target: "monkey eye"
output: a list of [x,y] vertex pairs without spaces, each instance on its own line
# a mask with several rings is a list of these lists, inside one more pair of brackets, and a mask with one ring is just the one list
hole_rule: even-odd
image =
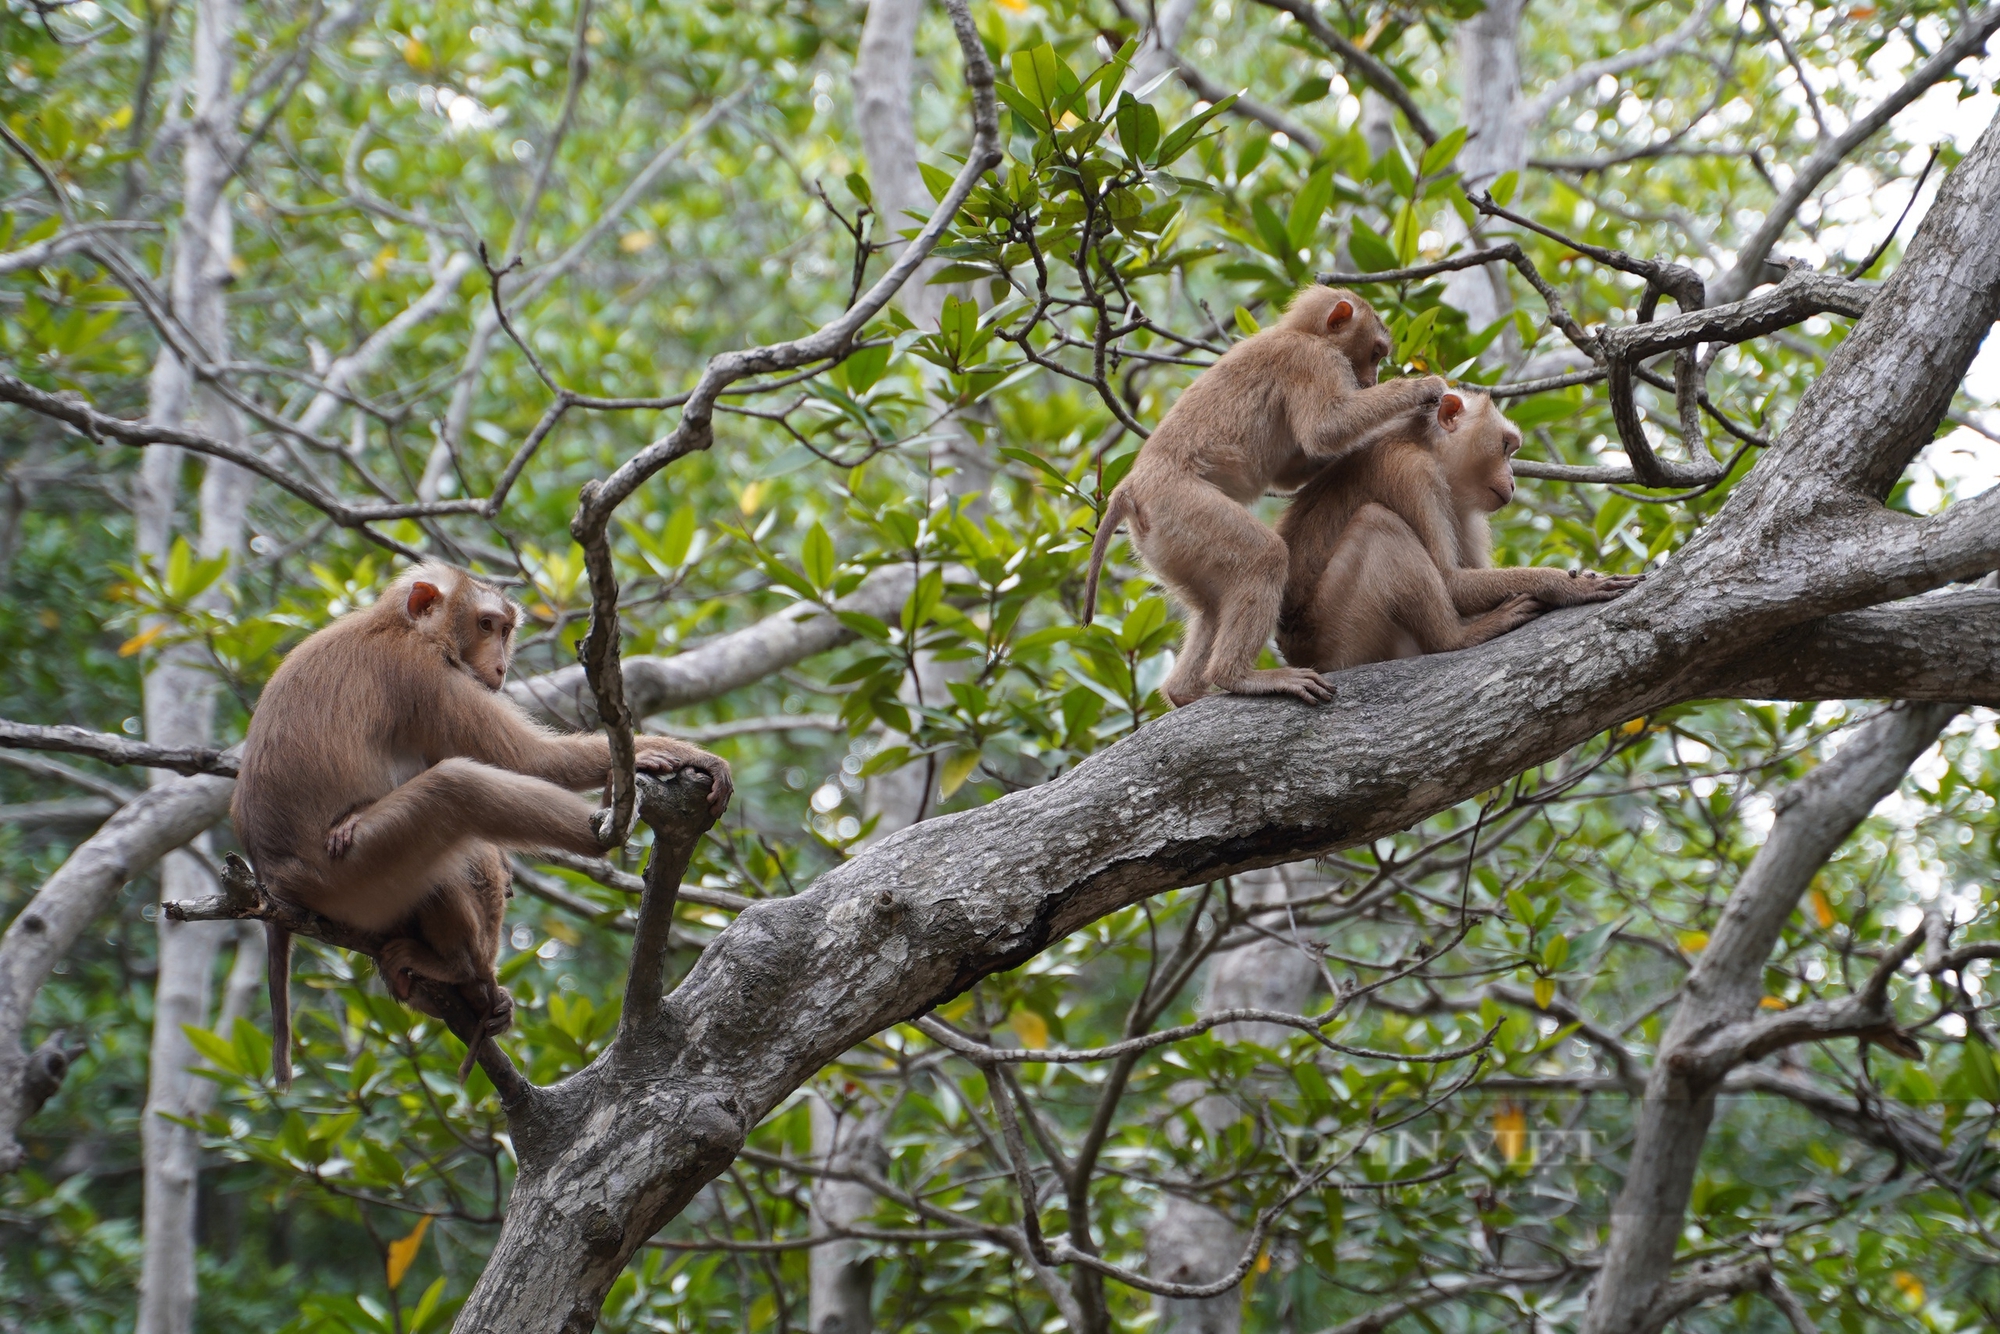
[[493,633],[495,629],[495,621],[490,617],[482,617],[479,622],[480,630],[485,633]]

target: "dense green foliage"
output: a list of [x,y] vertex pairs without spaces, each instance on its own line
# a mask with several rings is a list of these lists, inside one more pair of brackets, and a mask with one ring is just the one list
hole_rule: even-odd
[[[941,253],[952,292],[938,329],[890,311],[855,356],[781,390],[727,400],[713,449],[677,463],[622,509],[618,543],[628,654],[670,654],[800,601],[829,603],[893,563],[920,572],[900,619],[845,615],[854,643],[663,721],[705,733],[737,770],[737,805],[702,848],[690,883],[751,898],[794,893],[870,837],[867,780],[918,763],[941,812],[1046,781],[1160,714],[1174,613],[1122,546],[1095,625],[1079,625],[1082,563],[1099,506],[1181,385],[1316,273],[1380,271],[1441,256],[1452,217],[1474,221],[1454,168],[1463,133],[1370,146],[1340,70],[1296,24],[1243,0],[1199,12],[1180,48],[1208,73],[1310,127],[1318,152],[1168,82],[1139,102],[1100,32],[1135,32],[1108,4],[1013,0],[974,9],[1002,78],[1004,162],[959,217]],[[325,365],[425,294],[455,254],[526,255],[528,269],[489,281],[476,261],[321,431],[331,450],[264,432],[256,444],[357,494],[409,496],[435,453],[480,312],[500,290],[521,344],[500,333],[475,380],[442,495],[486,495],[561,386],[605,396],[679,393],[714,352],[803,334],[839,311],[905,219],[875,217],[849,90],[860,8],[795,2],[600,4],[555,162],[543,161],[572,84],[570,4],[449,0],[353,7],[251,5],[238,50],[247,100],[230,307],[238,386],[275,415],[297,417]],[[1243,1221],[1319,1172],[1280,1218],[1243,1294],[1250,1328],[1318,1330],[1438,1279],[1503,1265],[1548,1279],[1430,1309],[1430,1329],[1537,1328],[1576,1317],[1582,1263],[1601,1241],[1632,1119],[1603,1045],[1546,1011],[1571,1004],[1640,1055],[1784,790],[1873,707],[1729,701],[1641,718],[1470,806],[1314,866],[1291,927],[1348,988],[1329,1038],[1373,1055],[1200,1035],[1125,1061],[1016,1067],[1041,1134],[1073,1154],[1096,1117],[1104,1140],[1090,1220],[1108,1257],[1137,1269],[1166,1180]],[[511,1179],[504,1120],[483,1074],[456,1084],[457,1043],[390,1000],[365,964],[306,945],[297,986],[300,1080],[274,1090],[261,1012],[198,1040],[219,1086],[202,1189],[201,1329],[441,1330],[478,1271]],[[1895,984],[1920,1062],[1848,1041],[1789,1053],[1827,1087],[1900,1104],[1943,1135],[1948,1167],[1925,1172],[1774,1096],[1728,1098],[1711,1138],[1682,1248],[1688,1257],[1768,1253],[1826,1330],[1975,1329],[2000,1319],[1999,1090],[1982,962],[1947,992],[1916,976]],[[136,731],[140,665],[171,642],[199,643],[222,679],[231,741],[283,648],[371,594],[392,556],[272,486],[259,491],[245,562],[135,567],[126,493],[137,455],[0,409],[0,716]],[[1570,237],[1717,269],[1773,198],[1765,153],[1802,158],[1810,115],[1757,8],[1724,6],[1686,52],[1580,89],[1530,141],[1535,165],[1492,194]],[[0,1308],[10,1329],[93,1331],[130,1327],[157,884],[138,879],[40,996],[34,1033],[70,1030],[84,1054],[28,1132],[29,1166],[0,1182]],[[171,3],[54,7],[18,2],[0,18],[0,114],[92,215],[159,222],[120,241],[147,274],[167,267],[189,14]],[[1769,1006],[1845,993],[1931,903],[1955,914],[1963,941],[2000,936],[1994,720],[1973,712],[1826,869],[1768,967]],[[941,1017],[1007,1045],[1084,1048],[1193,1017],[1205,961],[1257,941],[1227,883],[1122,911],[960,998]],[[806,1235],[811,1141],[802,1098],[767,1120],[744,1157],[619,1281],[606,1329],[787,1328],[804,1319],[806,1251],[714,1244]],[[530,616],[517,676],[573,662],[590,591],[567,530],[579,487],[667,430],[672,412],[576,410],[540,445],[497,519],[383,523],[381,532],[513,576]],[[818,1081],[840,1108],[886,1107],[894,1187],[969,1222],[1018,1220],[986,1078],[905,1026],[880,1035]],[[629,896],[555,867],[531,868],[597,916],[517,892],[500,970],[518,1005],[508,1050],[537,1083],[582,1067],[616,1024]],[[137,418],[158,338],[111,274],[79,255],[0,278],[0,359],[11,373]],[[1541,481],[1498,518],[1499,560],[1636,572],[1676,551],[1724,498]],[[873,1242],[884,1327],[1045,1329],[1050,1300],[1002,1246],[961,1236]],[[1432,280],[1370,287],[1396,335],[1395,370],[1498,383],[1565,344],[1537,295],[1513,277],[1514,310],[1474,329]],[[1920,3],[1775,10],[1837,106],[1900,74],[1956,11]],[[1734,480],[1781,425],[1844,326],[1820,321],[1722,353],[1709,382]],[[1346,7],[1331,21],[1395,68],[1438,127],[1455,125],[1454,4]],[[1522,46],[1529,87],[1683,22],[1692,7],[1563,1],[1529,12]],[[1789,251],[1852,261],[1880,240],[1924,158],[1892,129],[1858,152],[1819,233]],[[956,48],[940,12],[921,29],[915,114],[926,177],[940,191],[969,132]],[[1617,446],[1600,384],[1508,399],[1535,461],[1598,463]],[[1520,234],[1530,258],[1585,324],[1630,320],[1638,284],[1546,237]],[[0,824],[0,903],[10,918],[83,834],[72,824]],[[25,163],[0,164],[0,250],[59,226]],[[1777,1329],[1773,1309],[1747,1297],[1688,1319],[1690,1329]],[[976,496],[936,462],[961,430],[995,469]],[[1685,149],[1588,172],[1558,169],[1686,130]],[[692,126],[692,140],[637,201],[606,211],[652,156]],[[677,973],[729,914],[683,905]],[[75,794],[0,766],[0,800],[21,804]],[[943,1216],[885,1200],[874,1224],[905,1236]],[[1147,1319],[1151,1297],[1109,1284],[1119,1327]],[[919,655],[949,665],[947,694],[912,692]],[[541,287],[534,267],[584,243],[576,267]],[[1953,494],[1949,478],[1898,499],[1927,510]],[[1677,435],[1667,394],[1646,404],[1654,432]],[[226,584],[226,613],[195,605]]]

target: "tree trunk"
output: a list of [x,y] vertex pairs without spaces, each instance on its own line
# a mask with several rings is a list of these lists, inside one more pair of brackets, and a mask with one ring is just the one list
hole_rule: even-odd
[[[197,1057],[184,1028],[208,1026],[214,970],[221,946],[236,934],[232,923],[175,923],[161,914],[148,1096],[141,1126],[144,1166],[143,1251],[137,1321],[138,1334],[189,1334],[197,1291],[195,1245],[200,1135],[172,1118],[198,1118],[209,1106],[215,1086],[192,1073]],[[184,140],[182,214],[169,290],[175,312],[210,362],[228,359],[225,289],[233,277],[231,216],[225,196],[235,140],[231,96],[239,0],[201,0],[196,7],[193,37],[194,123]],[[162,744],[209,744],[213,734],[213,676],[200,665],[193,645],[165,649],[143,682],[146,738]],[[149,416],[175,422],[191,414],[203,429],[235,445],[244,440],[240,422],[225,402],[193,382],[190,370],[170,349],[163,349],[152,374]],[[163,562],[172,542],[182,454],[162,448],[147,455],[134,505],[140,559]],[[212,460],[203,471],[199,547],[204,556],[239,553],[251,484],[250,473]],[[161,863],[161,901],[197,899],[211,886],[204,864],[188,853],[171,853]],[[154,784],[173,781],[173,775],[155,770]]]
[[[1457,161],[1468,188],[1487,189],[1503,172],[1524,170],[1526,157],[1526,127],[1521,114],[1520,28],[1526,0],[1490,0],[1483,10],[1460,25],[1457,32],[1462,118],[1469,135]],[[1445,300],[1466,315],[1469,327],[1476,332],[1489,326],[1509,309],[1504,265],[1490,265],[1445,275]],[[1469,231],[1456,212],[1447,210],[1441,227],[1448,246],[1468,239]]]
[[1951,704],[1928,704],[1895,711],[1869,724],[1824,765],[1783,796],[1770,833],[1736,888],[1690,975],[1647,1081],[1623,1189],[1614,1207],[1610,1238],[1583,1328],[1585,1334],[1646,1334],[1659,1328],[1684,1215],[1726,1068],[1691,1063],[1688,1056],[1699,1041],[1725,1024],[1756,1016],[1762,995],[1765,964],[1783,928],[1822,865],[1881,800],[1896,789],[1911,763],[1924,752],[1959,709]]
[[[1255,1008],[1285,1013],[1301,1013],[1319,983],[1318,967],[1306,953],[1285,940],[1266,937],[1219,956],[1211,966],[1201,1009],[1205,1014],[1228,1009]],[[1149,1272],[1155,1279],[1184,1284],[1209,1283],[1230,1272],[1241,1256],[1247,1235],[1230,1217],[1197,1201],[1170,1193],[1150,1231],[1147,1246]],[[1154,1298],[1159,1334],[1236,1334],[1241,1324],[1243,1299],[1240,1289],[1204,1299]],[[1307,866],[1250,871],[1235,879],[1240,902],[1250,905],[1280,904],[1290,897],[1288,873]],[[1287,1041],[1294,1030],[1276,1024],[1238,1023],[1215,1028],[1217,1041],[1277,1044]],[[1213,1135],[1239,1120],[1243,1110],[1227,1098],[1212,1096],[1197,1104],[1196,1115]],[[1273,918],[1261,923],[1282,935],[1283,919]]]
[[[873,1328],[872,1308],[873,1260],[866,1255],[866,1242],[839,1239],[816,1246],[809,1253],[809,1305],[811,1334],[870,1334]],[[856,1107],[843,1114],[824,1097],[816,1094],[809,1099],[814,1158],[832,1170],[862,1169],[879,1177],[887,1177],[890,1159],[882,1139],[883,1119],[879,1112]],[[875,1206],[875,1194],[861,1182],[822,1178],[813,1185],[813,1230],[817,1236],[866,1221]]]

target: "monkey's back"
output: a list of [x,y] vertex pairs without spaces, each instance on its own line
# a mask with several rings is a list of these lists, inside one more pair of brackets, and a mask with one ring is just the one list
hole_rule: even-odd
[[398,756],[396,744],[403,714],[423,707],[419,674],[408,669],[409,638],[379,623],[371,610],[351,614],[307,638],[285,658],[262,693],[246,736],[231,813],[238,835],[261,877],[278,889],[299,876],[313,877],[326,866],[325,841],[332,824],[357,806],[379,798],[425,767],[423,756]]
[[1290,620],[1311,600],[1335,547],[1358,511],[1368,504],[1384,505],[1422,530],[1420,506],[1448,505],[1448,490],[1441,464],[1431,446],[1404,430],[1386,432],[1323,468],[1297,495],[1279,520],[1276,530],[1288,549],[1288,568],[1280,620]]
[[1290,386],[1340,372],[1337,353],[1323,340],[1275,325],[1234,346],[1199,376],[1182,393],[1142,447],[1128,480],[1142,494],[1155,477],[1192,475],[1216,487],[1245,505],[1264,495],[1278,476],[1296,468],[1305,457],[1290,422]]

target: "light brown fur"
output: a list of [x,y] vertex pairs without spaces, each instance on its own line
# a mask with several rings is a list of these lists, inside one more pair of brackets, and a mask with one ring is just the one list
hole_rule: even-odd
[[1186,628],[1174,668],[1160,689],[1173,705],[1185,705],[1213,690],[1252,694],[1288,693],[1315,704],[1332,696],[1317,674],[1295,667],[1259,670],[1254,665],[1277,624],[1288,561],[1284,543],[1245,507],[1267,492],[1296,490],[1379,425],[1400,414],[1438,402],[1446,383],[1434,376],[1377,383],[1377,366],[1390,350],[1389,334],[1370,305],[1351,292],[1313,286],[1298,294],[1280,321],[1232,348],[1187,388],[1141,449],[1132,470],[1108,501],[1093,548],[1086,588],[1086,622],[1092,614],[1099,567],[1118,521],[1129,518],[1133,542],[1151,570],[1183,606]]
[[1542,568],[1492,569],[1488,515],[1512,500],[1515,488],[1510,461],[1520,444],[1520,433],[1487,395],[1448,393],[1437,407],[1396,421],[1320,474],[1300,492],[1277,526],[1289,552],[1289,571],[1277,638],[1289,664],[1324,672],[1373,662],[1471,647],[1509,631],[1551,608],[1612,600],[1640,580]]
[[[285,659],[262,694],[246,738],[231,814],[240,838],[265,886],[285,901],[358,929],[390,935],[377,961],[397,998],[412,1003],[412,976],[456,986],[493,1033],[505,1028],[512,1006],[494,971],[510,876],[503,848],[549,848],[596,856],[602,848],[592,826],[593,805],[574,792],[604,784],[611,760],[606,736],[558,734],[535,723],[500,691],[510,664],[519,609],[495,587],[453,567],[432,564],[406,571],[370,608],[352,613],[311,636]],[[690,766],[710,776],[710,806],[723,810],[732,791],[728,766],[718,758],[670,737],[638,737],[639,769],[666,773]],[[275,1074],[289,1079],[289,935],[270,928]]]

